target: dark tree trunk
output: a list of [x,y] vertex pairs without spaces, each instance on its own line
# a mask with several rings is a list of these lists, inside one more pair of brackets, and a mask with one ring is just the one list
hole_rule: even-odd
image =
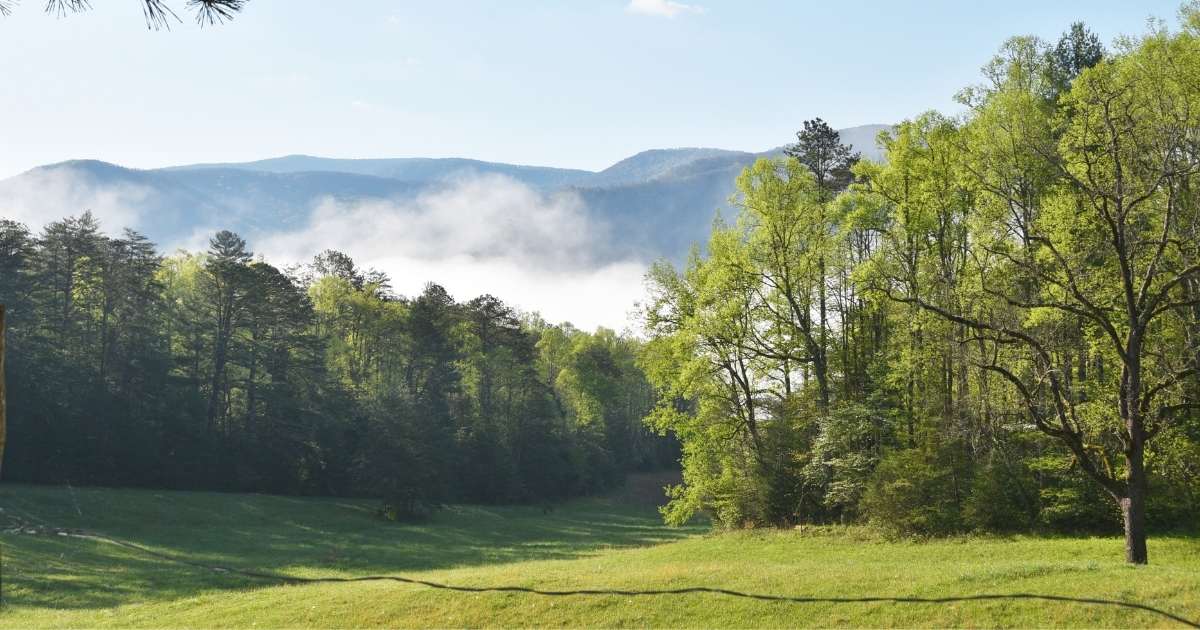
[[815,355],[812,362],[815,377],[818,383],[818,400],[819,406],[822,411],[828,410],[830,403],[830,399],[828,377],[828,369],[824,351],[820,350]]
[[226,385],[225,373],[228,356],[228,344],[233,331],[234,305],[235,294],[232,288],[222,289],[228,294],[219,296],[217,328],[214,343],[213,368],[207,413],[207,425],[210,432],[216,428],[216,422],[218,418],[218,407],[221,403],[223,394],[222,388]]
[[[828,347],[827,328],[826,261],[822,255],[818,261],[818,271],[820,282],[818,289],[819,307],[819,321],[820,329],[817,341],[820,347],[814,362],[817,373],[819,392],[819,402],[822,411],[827,411],[830,405],[830,389],[828,381],[828,366],[827,351]],[[824,212],[822,206],[822,225],[824,225]]]
[[208,430],[211,432],[215,430],[219,407],[221,399],[221,391],[224,381],[223,377],[226,364],[226,346],[224,334],[219,331],[215,346],[212,377],[206,416]]
[[1120,500],[1124,521],[1126,561],[1135,564],[1148,564],[1148,558],[1145,525],[1145,494],[1131,492],[1131,496]]
[[257,401],[257,359],[259,340],[257,325],[252,333],[249,361],[249,372],[246,385],[247,404],[246,421],[246,431],[256,439],[258,435],[256,411]]
[[3,457],[6,444],[6,399],[5,376],[5,334],[6,330],[5,321],[5,305],[0,304],[0,472],[2,472]]
[[1128,458],[1127,463],[1129,467],[1128,478],[1128,496],[1119,500],[1124,522],[1126,561],[1134,564],[1148,564],[1146,525],[1146,481],[1142,454],[1140,449]]
[[1126,363],[1122,373],[1120,405],[1120,413],[1125,420],[1128,442],[1125,453],[1126,465],[1126,496],[1118,500],[1123,515],[1125,535],[1126,561],[1134,564],[1147,564],[1148,560],[1145,529],[1147,484],[1144,462],[1146,435],[1140,404],[1142,399],[1141,335],[1131,334],[1127,352],[1131,357]]

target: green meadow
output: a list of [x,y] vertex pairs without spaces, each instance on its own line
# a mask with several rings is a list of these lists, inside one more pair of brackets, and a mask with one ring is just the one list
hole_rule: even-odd
[[[379,519],[372,501],[254,495],[5,485],[0,487],[3,516],[3,603],[0,627],[355,627],[604,626],[608,627],[949,626],[1181,627],[1182,620],[1200,620],[1200,538],[1181,536],[1153,537],[1149,567],[1125,564],[1119,538],[964,537],[931,541],[894,541],[858,527],[712,533],[707,526],[666,528],[653,508],[619,496],[579,501],[553,508],[450,506],[421,524],[396,524]],[[295,583],[286,579],[390,578],[424,581],[432,585],[381,579]],[[1057,597],[1061,600],[969,597],[1015,594]],[[952,599],[939,602],[888,601],[877,598]],[[112,539],[81,538],[83,530]]]

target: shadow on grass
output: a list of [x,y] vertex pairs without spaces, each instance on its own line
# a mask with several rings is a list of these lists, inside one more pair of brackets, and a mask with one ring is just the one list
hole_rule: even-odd
[[669,589],[586,589],[552,590],[518,586],[473,586],[455,585],[395,575],[373,575],[349,577],[302,577],[208,565],[168,555],[127,542],[87,532],[54,532],[61,536],[91,539],[164,561],[182,564],[220,574],[225,574],[234,582],[249,580],[267,580],[285,584],[348,583],[358,582],[386,581],[423,586],[434,589],[468,593],[521,593],[552,597],[579,596],[617,596],[624,597],[711,594],[762,601],[804,604],[820,603],[833,604],[887,603],[900,604],[947,604],[973,601],[1024,600],[1071,603],[1115,607],[1146,612],[1171,620],[1192,628],[1200,628],[1200,623],[1158,608],[1136,602],[1102,599],[1028,593],[982,594],[935,597],[912,597],[894,596],[814,597],[775,595],[707,587],[688,587]]
[[[645,546],[674,541],[700,530],[665,528],[654,509],[601,500],[576,501],[544,514],[541,507],[497,507],[451,506],[419,525],[387,523],[375,516],[373,501],[247,495],[82,488],[69,489],[6,484],[0,488],[0,543],[3,547],[4,603],[28,607],[78,609],[111,607],[134,602],[177,599],[208,591],[239,589],[262,583],[247,571],[270,571],[282,577],[331,574],[345,577],[581,557],[606,549]],[[204,569],[183,571],[178,564],[163,564],[162,558]],[[100,539],[125,542],[122,546],[100,543]],[[90,543],[72,533],[93,538]]]
[[322,578],[292,579],[262,574],[253,577],[280,579],[289,583],[350,582],[371,581],[393,581],[424,586],[436,589],[471,593],[494,592],[512,592],[533,594],[545,596],[653,596],[699,594],[713,594],[764,601],[807,604],[812,603],[847,603],[943,604],[974,601],[1005,600],[1027,600],[1111,606],[1147,612],[1169,619],[1193,628],[1200,628],[1200,623],[1148,605],[1126,601],[1024,593],[1000,594],[984,594],[938,597],[904,597],[882,596],[834,597],[809,597],[762,594],[707,587],[689,587],[673,589],[624,590],[614,589],[547,590],[513,586],[479,587],[458,586],[396,576],[367,576],[355,578]]
[[981,600],[1023,600],[1078,603],[1138,610],[1197,628],[1197,622],[1137,602],[1024,593],[929,597],[792,597],[704,587],[644,590],[589,589],[556,591],[516,586],[474,587],[445,584],[398,575],[435,569],[588,556],[604,549],[644,546],[668,542],[702,531],[698,528],[675,530],[664,528],[653,509],[604,500],[579,501],[543,515],[541,508],[451,506],[426,523],[402,525],[381,522],[374,514],[374,501],[136,490],[71,489],[5,484],[0,487],[0,526],[13,522],[2,534],[4,603],[31,608],[96,609],[138,602],[173,600],[201,594],[250,588],[269,582],[288,584],[385,580],[459,592],[521,592],[545,596],[680,596],[702,594],[791,603],[883,603],[932,605]]

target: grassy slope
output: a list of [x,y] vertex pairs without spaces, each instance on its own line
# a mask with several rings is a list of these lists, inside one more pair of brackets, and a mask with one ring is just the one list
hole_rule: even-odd
[[[544,516],[540,508],[453,508],[422,525],[391,525],[374,519],[370,502],[223,494],[56,488],[0,485],[0,507],[8,514],[65,527],[82,527],[199,562],[308,577],[395,574],[466,586],[523,586],[554,590],[587,588],[632,590],[709,586],[754,593],[800,596],[936,596],[1027,592],[1139,602],[1200,620],[1200,539],[1156,538],[1151,541],[1151,567],[1125,567],[1118,539],[966,539],[928,543],[887,543],[855,529],[701,535],[701,530],[670,530],[660,527],[653,511],[600,500],[576,502]],[[522,593],[460,593],[392,582],[329,583],[283,586],[163,561],[98,541],[10,532],[0,533],[4,556],[4,627],[73,626],[481,626],[561,625],[644,626],[947,626],[1166,626],[1172,622],[1148,613],[1098,605],[1004,600],[935,604],[769,602],[717,594],[548,596]]]

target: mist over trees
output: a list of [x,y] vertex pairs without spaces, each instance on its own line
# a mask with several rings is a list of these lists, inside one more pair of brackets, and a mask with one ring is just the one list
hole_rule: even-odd
[[358,268],[348,255],[328,250],[303,267],[282,270],[254,257],[245,240],[226,230],[213,235],[208,251],[164,256],[135,231],[106,237],[90,213],[50,223],[39,235],[12,221],[0,221],[0,294],[8,308],[10,452],[4,467],[5,480],[382,497],[392,517],[413,516],[445,501],[498,502],[554,501],[619,485],[627,471],[668,466],[676,455],[672,441],[652,435],[641,425],[655,395],[635,365],[638,342],[605,330],[590,333],[520,315],[491,295],[460,304],[434,283],[413,299],[392,294],[385,274]]
[[783,160],[761,160],[738,178],[740,212],[732,222],[717,221],[705,252],[697,250],[681,271],[662,263],[649,274],[652,296],[644,311],[650,338],[641,363],[661,395],[650,422],[681,437],[685,481],[664,513],[674,523],[706,510],[727,526],[867,520],[892,531],[929,535],[968,530],[1097,529],[1124,527],[1128,562],[1145,563],[1147,528],[1194,524],[1200,513],[1200,149],[1200,13],[1189,7],[1178,32],[1159,25],[1107,52],[1082,24],[1073,25],[1054,46],[1029,36],[1010,39],[984,71],[984,82],[959,94],[967,112],[957,118],[929,112],[880,135],[885,162],[859,162],[821,120],[807,122]]

